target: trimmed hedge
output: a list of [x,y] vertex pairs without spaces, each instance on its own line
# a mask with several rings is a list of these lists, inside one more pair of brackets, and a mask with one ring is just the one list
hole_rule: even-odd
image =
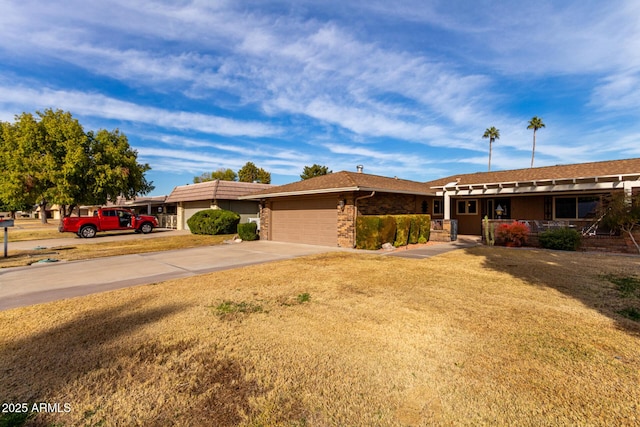
[[257,240],[259,236],[258,237],[257,230],[257,223],[253,222],[248,223],[240,224],[237,225],[237,233],[240,238],[244,241],[250,241]]
[[418,242],[421,243],[425,243],[429,241],[430,235],[431,219],[430,215],[419,215],[420,232]]
[[380,228],[381,218],[378,216],[360,216],[356,218],[356,247],[359,249],[376,250],[381,247],[380,238]]
[[240,217],[237,213],[230,211],[219,209],[208,209],[197,212],[186,221],[192,234],[216,235],[217,234],[232,234],[236,232]]
[[393,243],[395,247],[404,246],[408,244],[411,225],[411,217],[408,215],[397,215],[393,217],[395,217],[397,226],[396,237],[394,243]]
[[379,241],[380,245],[387,243],[393,244],[395,240],[397,226],[395,217],[390,215],[380,217],[379,237]]
[[539,234],[539,243],[543,248],[560,250],[573,251],[577,250],[581,242],[581,236],[579,232],[573,229],[565,228],[558,228],[545,231]]
[[418,214],[413,215],[395,215],[373,216],[360,216],[356,218],[356,248],[360,249],[375,250],[380,249],[384,243],[392,243],[395,247],[404,246],[408,244],[423,243],[429,240],[431,219],[430,215]]

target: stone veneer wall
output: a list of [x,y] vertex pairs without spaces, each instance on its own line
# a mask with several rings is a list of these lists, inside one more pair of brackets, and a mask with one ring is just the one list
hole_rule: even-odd
[[355,246],[355,224],[353,220],[355,210],[354,199],[353,195],[348,197],[342,197],[337,200],[346,200],[344,211],[338,208],[337,231],[338,235],[337,243],[339,247],[352,248]]
[[259,235],[261,240],[269,240],[270,222],[269,220],[271,215],[270,216],[271,211],[270,209],[271,203],[269,202],[260,203],[260,231]]

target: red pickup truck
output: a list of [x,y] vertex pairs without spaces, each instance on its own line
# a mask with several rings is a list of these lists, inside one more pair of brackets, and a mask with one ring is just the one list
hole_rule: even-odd
[[59,232],[75,232],[79,237],[86,238],[93,238],[98,231],[123,230],[135,230],[135,232],[150,233],[158,224],[156,217],[145,215],[136,215],[130,209],[116,208],[103,208],[93,212],[94,216],[78,217],[64,217],[60,223],[59,228]]

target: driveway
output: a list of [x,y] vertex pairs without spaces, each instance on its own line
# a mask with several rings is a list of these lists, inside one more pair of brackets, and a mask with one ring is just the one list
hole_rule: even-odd
[[169,251],[108,257],[88,260],[43,264],[36,264],[26,267],[0,269],[0,310],[85,295],[142,284],[154,283],[171,279],[187,277],[210,272],[315,254],[336,251],[354,251],[349,249],[265,241],[234,243]]

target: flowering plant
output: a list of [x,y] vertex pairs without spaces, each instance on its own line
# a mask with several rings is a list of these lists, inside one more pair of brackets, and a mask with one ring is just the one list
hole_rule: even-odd
[[530,232],[529,227],[525,224],[514,220],[511,224],[503,223],[498,226],[496,230],[496,237],[507,246],[514,246],[519,247],[526,243]]

